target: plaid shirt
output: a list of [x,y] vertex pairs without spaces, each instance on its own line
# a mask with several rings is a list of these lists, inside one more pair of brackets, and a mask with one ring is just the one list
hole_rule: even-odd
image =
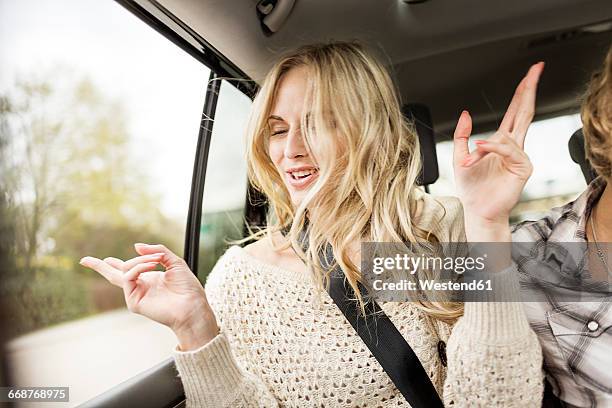
[[[612,407],[612,309],[609,296],[602,301],[565,302],[546,295],[547,301],[525,302],[525,310],[532,327],[538,336],[544,353],[544,369],[555,394],[569,406],[586,407]],[[576,200],[565,205],[551,210],[547,216],[537,221],[522,222],[513,228],[513,242],[533,242],[544,247],[549,243],[567,243],[571,242],[586,243],[586,223],[591,210],[601,195],[606,185],[605,180],[597,177]],[[522,272],[521,283],[522,290],[533,291],[541,290]],[[521,272],[520,261],[516,262]]]

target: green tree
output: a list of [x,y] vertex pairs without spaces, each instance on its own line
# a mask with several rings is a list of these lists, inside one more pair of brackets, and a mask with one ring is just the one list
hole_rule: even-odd
[[[163,216],[156,206],[160,198],[151,191],[151,186],[141,165],[134,160],[125,108],[120,101],[108,99],[88,78],[79,79],[71,72],[57,70],[41,76],[17,81],[11,91],[0,95],[0,146],[6,159],[0,167],[0,177],[7,203],[5,212],[11,220],[15,238],[12,247],[16,265],[6,273],[6,286],[19,314],[15,315],[13,324],[17,333],[76,318],[97,310],[90,289],[99,277],[86,271],[77,264],[83,255],[133,257],[132,243],[139,241],[157,241],[178,247],[180,242],[168,242],[168,237],[180,236],[181,226]],[[117,293],[115,307],[122,304],[121,293]]]

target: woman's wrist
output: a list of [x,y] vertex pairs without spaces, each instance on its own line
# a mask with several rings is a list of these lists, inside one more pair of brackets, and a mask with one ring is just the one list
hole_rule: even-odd
[[198,349],[211,341],[218,335],[219,329],[214,314],[209,306],[205,305],[196,308],[189,319],[181,322],[172,328],[177,338],[179,345],[180,351],[189,351]]
[[509,223],[509,217],[505,215],[497,217],[493,219],[483,217],[468,210],[464,210],[464,215],[466,235],[468,242],[511,242],[511,235]]
[[486,266],[487,273],[493,273],[502,271],[506,269],[512,264],[511,245],[512,240],[508,216],[502,216],[495,219],[489,219],[467,211],[464,212],[466,236],[468,242],[481,244],[477,248],[473,248],[473,250],[482,252],[487,259]]

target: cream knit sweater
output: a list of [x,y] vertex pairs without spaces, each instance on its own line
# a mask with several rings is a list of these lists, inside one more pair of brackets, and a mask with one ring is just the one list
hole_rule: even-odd
[[[409,407],[407,403],[326,292],[316,294],[310,277],[261,262],[239,247],[234,245],[222,256],[207,279],[205,287],[208,299],[222,330],[211,342],[196,350],[183,352],[176,348],[173,354],[185,390],[188,407]],[[424,313],[411,303],[388,302],[380,305],[414,350],[447,407],[540,407],[542,395],[541,352],[537,338],[530,328],[520,303],[466,303],[464,316],[453,326],[438,321],[433,331]],[[440,199],[445,211],[429,196],[424,196],[420,225],[434,232],[443,243],[464,239],[461,207],[456,199]],[[447,368],[442,364],[437,349],[438,340],[447,342]],[[508,276],[508,284],[514,284],[514,276]]]

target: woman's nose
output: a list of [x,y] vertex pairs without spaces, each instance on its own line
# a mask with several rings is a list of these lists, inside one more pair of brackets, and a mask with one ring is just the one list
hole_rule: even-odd
[[303,138],[301,131],[298,129],[291,129],[287,135],[285,149],[284,153],[285,157],[290,159],[299,157],[303,157],[307,156],[307,150]]

